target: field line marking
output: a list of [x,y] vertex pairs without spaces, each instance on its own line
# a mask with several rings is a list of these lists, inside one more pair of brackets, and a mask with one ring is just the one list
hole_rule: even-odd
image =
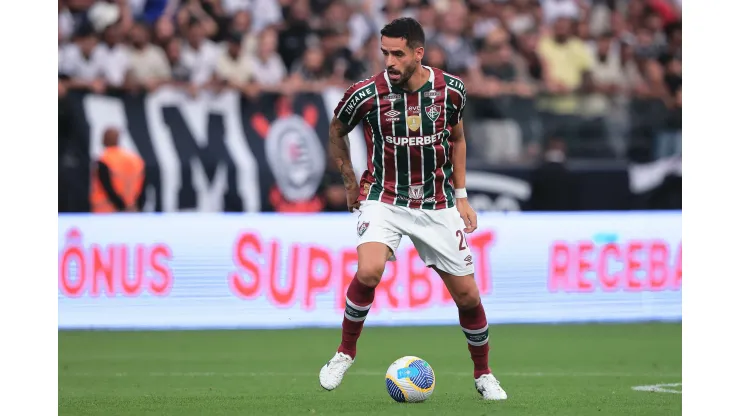
[[[318,376],[318,370],[314,372],[143,372],[139,373],[135,372],[98,373],[94,372],[59,372],[59,376],[86,377],[104,377],[108,376],[123,377],[246,377],[303,377]],[[681,374],[673,373],[640,373],[618,372],[493,372],[498,377],[563,377],[567,378],[600,377],[664,377],[668,378],[681,377]],[[350,371],[347,375],[379,377],[383,376],[384,372],[361,370]],[[439,372],[435,371],[435,375],[448,376],[471,376],[473,372],[453,372],[445,371]],[[633,389],[639,390],[635,387],[645,387],[636,385]],[[662,386],[672,386],[670,385],[658,385]]]
[[633,386],[631,390],[639,391],[656,392],[661,393],[665,393],[682,394],[682,390],[674,388],[682,386],[682,383],[665,383],[663,384],[645,385],[637,386]]

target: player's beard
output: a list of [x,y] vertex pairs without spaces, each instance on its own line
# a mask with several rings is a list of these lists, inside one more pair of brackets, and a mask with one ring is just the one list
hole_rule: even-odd
[[413,64],[409,67],[408,67],[403,71],[393,70],[397,73],[400,73],[400,77],[396,80],[389,78],[390,83],[395,86],[403,87],[406,86],[411,77],[415,72],[417,65]]

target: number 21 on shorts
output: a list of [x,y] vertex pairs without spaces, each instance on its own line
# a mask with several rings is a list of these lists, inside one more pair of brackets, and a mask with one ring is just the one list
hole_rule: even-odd
[[456,235],[459,239],[459,247],[458,247],[460,251],[464,251],[468,246],[464,231],[463,233],[463,230],[456,230]]

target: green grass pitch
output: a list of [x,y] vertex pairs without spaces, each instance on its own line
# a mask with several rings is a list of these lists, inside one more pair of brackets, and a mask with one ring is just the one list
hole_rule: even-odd
[[[632,387],[681,383],[681,323],[641,324],[535,325],[503,325],[490,327],[491,367],[510,397],[504,402],[483,402],[473,386],[471,363],[464,336],[459,327],[365,328],[359,342],[357,360],[338,389],[327,393],[318,384],[318,370],[332,355],[341,337],[338,329],[308,329],[271,331],[59,332],[59,415],[174,415],[378,415],[548,415],[578,416],[595,415],[681,415],[681,393],[637,391]],[[398,404],[387,395],[383,375],[392,361],[404,355],[416,355],[428,361],[435,371],[437,380],[434,395],[422,404]],[[680,391],[680,385],[667,389]]]

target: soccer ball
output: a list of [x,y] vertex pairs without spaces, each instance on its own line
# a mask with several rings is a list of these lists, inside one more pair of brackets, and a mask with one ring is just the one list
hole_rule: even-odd
[[398,402],[423,402],[431,396],[435,387],[435,377],[434,372],[430,365],[424,360],[415,356],[405,356],[393,362],[388,369],[385,378],[387,391],[392,398]]

